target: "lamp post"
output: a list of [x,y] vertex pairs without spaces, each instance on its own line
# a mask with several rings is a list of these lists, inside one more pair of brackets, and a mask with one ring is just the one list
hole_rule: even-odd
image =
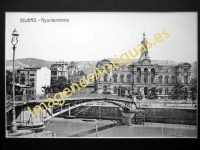
[[16,120],[15,115],[16,117],[15,108],[15,72],[14,68],[15,54],[16,44],[18,43],[18,39],[19,33],[18,35],[16,29],[14,29],[12,36],[13,36],[11,42],[13,46],[13,107],[12,109],[13,117],[11,131],[12,132],[16,132],[17,130],[16,124]]
[[96,137],[99,135],[96,133],[98,133],[97,120],[96,118],[95,121],[95,125]]

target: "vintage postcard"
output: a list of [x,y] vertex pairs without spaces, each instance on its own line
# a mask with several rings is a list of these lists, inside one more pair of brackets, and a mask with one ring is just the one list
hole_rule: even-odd
[[74,12],[6,12],[5,36],[6,92],[6,114],[6,138],[20,137],[27,138],[41,138],[45,137],[54,138],[141,138],[197,138],[197,70],[198,66],[197,53],[197,35],[198,31],[197,12]]

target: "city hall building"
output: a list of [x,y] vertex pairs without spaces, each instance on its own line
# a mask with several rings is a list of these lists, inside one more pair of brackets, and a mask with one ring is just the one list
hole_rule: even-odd
[[[141,43],[145,46],[146,49],[147,50],[140,54],[140,58],[137,60],[132,60],[131,65],[127,66],[123,64],[117,69],[113,67],[112,71],[108,66],[108,74],[103,75],[99,75],[98,79],[95,83],[95,89],[98,93],[109,92],[112,94],[117,94],[117,89],[121,86],[126,88],[126,94],[130,94],[134,91],[141,91],[143,95],[147,95],[148,88],[155,86],[158,90],[158,98],[163,98],[168,96],[169,91],[173,88],[175,84],[179,82],[179,83],[183,84],[187,91],[190,82],[190,78],[191,70],[190,72],[191,65],[186,62],[178,63],[173,61],[167,60],[151,60],[148,51],[147,46],[145,42],[145,34],[143,34],[143,39]],[[96,67],[103,72],[102,66],[105,64],[109,64],[113,66],[108,59],[103,59],[97,63]]]

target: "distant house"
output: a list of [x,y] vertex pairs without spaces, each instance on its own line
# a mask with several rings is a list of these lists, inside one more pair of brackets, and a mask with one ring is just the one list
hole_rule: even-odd
[[30,88],[26,91],[25,92],[29,94],[39,94],[43,93],[42,88],[44,86],[50,86],[50,84],[51,72],[49,68],[45,67],[32,67],[28,68],[18,69],[19,75],[19,85],[23,85],[33,87],[31,88]]
[[66,78],[68,84],[74,83],[78,83],[80,79],[81,78],[85,76],[83,71],[80,71],[78,68],[77,64],[73,62],[72,62],[69,64],[65,62],[61,61],[62,62],[57,62],[52,64],[50,70],[51,68],[51,89],[52,87],[53,91],[57,91],[59,88],[59,84],[58,82],[59,78],[64,78],[62,77]]

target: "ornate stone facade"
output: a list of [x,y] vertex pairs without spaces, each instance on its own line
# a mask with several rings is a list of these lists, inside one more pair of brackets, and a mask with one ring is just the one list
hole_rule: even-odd
[[186,88],[189,86],[190,80],[190,76],[191,72],[190,70],[191,66],[190,64],[186,62],[182,63],[178,63],[173,61],[167,60],[151,60],[148,54],[148,50],[144,41],[145,39],[145,34],[142,43],[146,47],[146,51],[142,53],[141,54],[139,60],[132,60],[132,61],[131,65],[127,66],[126,65],[122,63],[122,64],[118,69],[114,68],[113,64],[111,64],[109,60],[105,59],[98,62],[96,66],[103,72],[104,69],[101,67],[105,64],[109,64],[112,65],[112,71],[108,66],[107,71],[108,69],[108,74],[104,76],[103,75],[99,75],[99,77],[95,84],[95,87],[98,93],[109,92],[111,92],[111,94],[117,94],[117,89],[121,86],[126,87],[126,94],[130,94],[134,91],[136,91],[141,90],[142,94],[146,95],[145,89],[147,89],[153,85],[157,87],[159,90],[158,94],[160,97],[164,97],[168,96],[168,92],[172,89],[177,82],[181,82]]

